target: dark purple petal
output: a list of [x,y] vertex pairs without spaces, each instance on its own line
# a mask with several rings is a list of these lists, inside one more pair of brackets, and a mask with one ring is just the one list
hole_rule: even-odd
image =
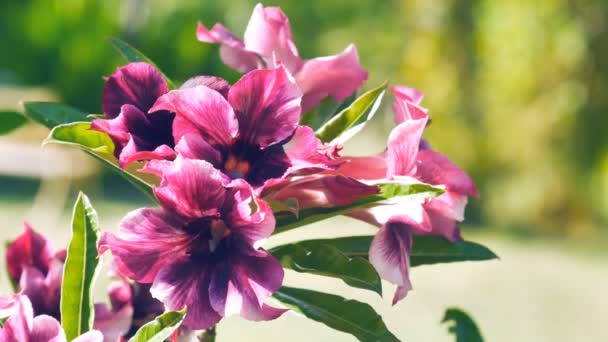
[[149,112],[154,112],[163,110],[174,112],[176,116],[173,122],[173,131],[174,141],[178,142],[184,135],[191,134],[198,134],[205,138],[211,145],[230,146],[239,131],[239,124],[236,119],[235,113],[230,105],[220,93],[212,89],[205,86],[196,86],[198,87],[181,89],[172,91],[160,97]]
[[388,140],[386,156],[387,160],[387,175],[389,178],[395,176],[412,176],[416,169],[417,162],[416,158],[418,154],[420,140],[427,121],[426,119],[420,119],[418,120],[409,120],[402,123],[397,126],[392,130]]
[[178,229],[183,226],[183,222],[173,214],[157,208],[145,208],[136,210],[130,213],[120,222],[118,236],[107,232],[103,235],[99,243],[99,253],[111,250],[115,262],[121,273],[142,283],[150,283],[162,267],[185,257],[191,236]]
[[323,99],[328,96],[332,96],[337,101],[342,101],[355,92],[367,79],[367,72],[364,70],[359,62],[357,51],[354,45],[349,45],[344,51],[337,55],[312,59],[305,62],[300,70],[295,73],[296,81],[304,94],[302,101],[302,111],[305,112],[315,107]]
[[24,267],[29,266],[33,267],[44,274],[49,271],[50,261],[53,255],[51,242],[42,235],[34,231],[28,223],[24,222],[25,231],[19,237],[9,244],[6,251],[6,262],[9,275],[14,282],[19,282],[20,277]]
[[369,252],[369,260],[382,278],[399,286],[399,288],[393,301],[393,304],[404,297],[407,291],[411,289],[411,284],[409,278],[409,256],[412,246],[412,226],[401,222],[389,221],[381,228],[372,241]]
[[181,89],[189,88],[193,88],[199,86],[205,86],[218,92],[226,98],[231,85],[225,80],[219,77],[211,76],[196,76],[191,78],[182,84]]
[[215,325],[222,318],[212,307],[209,301],[209,287],[211,271],[208,264],[204,262],[183,261],[169,264],[161,269],[156,278],[151,289],[152,295],[164,303],[169,310],[182,310],[185,306],[189,309],[183,324],[187,328],[195,330],[203,329],[207,329]]
[[222,154],[199,135],[193,134],[189,134],[183,136],[177,144],[175,150],[185,158],[205,160],[213,165],[217,168],[221,168],[222,158]]
[[302,169],[323,170],[333,169],[337,167],[337,162],[331,159],[327,154],[327,146],[323,145],[315,136],[314,132],[309,126],[298,126],[295,131],[292,137],[283,147],[285,154],[289,160],[290,166],[287,172],[292,173]]
[[46,315],[41,315],[33,318],[33,324],[32,329],[29,336],[28,342],[65,342],[66,338],[65,334],[59,322],[54,318],[50,316]]
[[44,314],[49,315],[58,319],[60,316],[60,303],[61,289],[63,270],[63,262],[54,259],[46,276],[37,269],[33,267],[25,267],[20,279],[19,286],[21,292],[29,298],[32,304],[35,315],[39,315]]
[[160,186],[155,188],[154,192],[161,206],[170,212],[174,212],[186,218],[195,219],[211,216],[218,216],[220,208],[224,202],[226,177],[209,163],[202,160],[185,159],[180,156],[173,162],[161,161],[150,161],[144,170],[162,175]]
[[255,52],[247,51],[242,41],[237,38],[227,29],[223,25],[216,23],[210,31],[203,24],[199,22],[197,30],[197,39],[202,42],[221,44],[220,53],[220,57],[225,64],[240,72],[247,72],[264,66],[262,59]]
[[146,113],[152,106],[158,97],[166,93],[168,89],[167,85],[160,72],[151,65],[143,62],[135,62],[119,68],[106,81],[103,92],[102,101],[103,112],[105,113],[107,118],[112,119],[119,115],[122,105],[129,104],[135,106]]
[[458,193],[463,195],[478,196],[478,193],[473,181],[465,172],[453,163],[443,154],[430,150],[422,150],[418,153],[417,160],[417,168],[416,177],[423,182],[435,185],[445,185],[447,190]]
[[262,149],[279,142],[291,136],[296,128],[300,119],[301,109],[300,104],[301,92],[291,76],[284,67],[280,66],[275,69],[269,70],[258,70],[252,71],[243,76],[229,91],[228,99],[238,118],[240,139],[250,145],[259,145]]

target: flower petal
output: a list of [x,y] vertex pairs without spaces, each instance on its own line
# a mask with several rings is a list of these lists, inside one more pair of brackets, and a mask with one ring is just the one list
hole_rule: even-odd
[[344,157],[337,159],[341,166],[334,172],[329,173],[335,173],[361,180],[376,180],[385,179],[388,171],[387,161],[384,154],[376,155],[361,157]]
[[0,341],[28,341],[33,324],[33,310],[30,300],[24,295],[17,294],[13,296],[12,300],[7,300],[3,298],[2,302],[3,313],[9,310],[12,312],[10,317],[5,321],[3,326],[0,330]]
[[387,176],[390,178],[394,176],[410,176],[415,173],[417,162],[416,158],[418,153],[421,137],[427,121],[426,119],[420,119],[418,120],[409,120],[402,123],[395,127],[391,132],[388,139],[386,156],[387,160]]
[[28,342],[65,342],[66,338],[65,334],[59,322],[54,318],[50,316],[46,315],[41,315],[33,318],[33,326],[29,337]]
[[247,51],[244,44],[222,25],[217,22],[210,31],[201,23],[199,21],[197,31],[197,39],[202,42],[221,44],[220,51],[220,57],[225,64],[240,72],[248,72],[255,69],[263,67],[264,63],[260,57],[255,52]]
[[428,116],[428,110],[419,105],[424,95],[416,89],[402,86],[395,86],[391,88],[391,90],[397,100],[392,105],[396,124],[398,125],[404,121],[411,120],[426,119]]
[[213,165],[217,168],[221,167],[222,159],[221,152],[216,149],[212,146],[204,139],[199,135],[195,134],[188,134],[183,136],[177,144],[175,150],[185,158],[205,160]]
[[34,310],[35,315],[45,314],[60,319],[60,308],[61,288],[63,273],[63,262],[57,259],[53,259],[49,270],[46,276],[37,269],[33,267],[25,267],[19,283],[20,291],[30,299]]
[[189,159],[179,156],[174,162],[160,161],[152,161],[147,164],[143,171],[156,173],[162,175],[160,186],[154,189],[154,193],[162,207],[169,211],[177,213],[186,218],[195,219],[219,215],[219,209],[223,204],[225,196],[225,188],[226,176],[206,161]]
[[169,310],[181,310],[185,307],[189,308],[183,325],[191,330],[207,329],[215,325],[222,318],[212,307],[209,301],[210,274],[211,270],[207,264],[199,262],[184,261],[170,264],[162,268],[155,279],[151,289],[152,295],[164,303]]
[[104,341],[104,337],[100,331],[96,330],[91,330],[75,338],[72,342],[102,342]]
[[305,62],[300,70],[295,75],[296,80],[304,95],[302,102],[302,110],[305,112],[314,107],[323,99],[328,96],[332,96],[337,101],[341,101],[345,99],[357,90],[364,82],[367,78],[367,73],[360,64],[356,48],[351,44],[343,51],[337,55],[312,59]]
[[283,149],[291,165],[288,169],[286,173],[292,173],[299,170],[308,169],[332,169],[337,167],[337,162],[329,157],[327,153],[328,148],[324,145],[316,138],[313,130],[307,126],[298,126],[295,131],[292,137],[287,143],[283,145]]
[[118,236],[107,232],[103,235],[99,243],[99,254],[111,249],[115,262],[121,273],[142,283],[150,283],[162,267],[178,260],[186,255],[190,236],[178,228],[183,226],[183,222],[173,214],[157,208],[143,208],[131,212],[120,222]]
[[156,112],[162,110],[173,112],[176,114],[173,124],[173,131],[174,141],[179,141],[181,137],[187,134],[198,134],[205,138],[210,144],[215,145],[227,146],[231,145],[238,132],[239,128],[234,112],[230,105],[220,93],[212,89],[205,86],[197,86],[197,87],[174,90],[160,97],[149,112]]
[[51,260],[53,255],[51,242],[42,235],[34,231],[28,223],[24,221],[24,232],[12,242],[8,246],[6,252],[6,262],[9,275],[13,281],[18,282],[21,276],[24,266],[31,266],[37,269],[42,273],[48,272]]
[[429,217],[430,223],[432,228],[430,232],[416,232],[417,234],[428,235],[434,235],[441,236],[451,242],[455,242],[462,241],[462,238],[460,230],[456,225],[456,220],[443,216],[441,213],[426,209]]
[[129,104],[135,106],[146,113],[152,106],[158,97],[166,93],[168,89],[167,85],[160,72],[150,64],[139,62],[135,62],[119,68],[107,79],[104,87],[102,99],[102,108],[107,118],[112,119],[119,115],[122,105]]
[[218,92],[226,98],[231,85],[225,80],[219,77],[211,76],[196,76],[189,79],[183,83],[180,89],[193,88],[199,86],[205,86]]
[[409,278],[409,256],[412,246],[412,227],[402,222],[389,221],[381,228],[372,241],[369,252],[369,260],[382,278],[401,287],[398,291],[398,294],[393,301],[394,305],[397,301],[405,296],[405,293],[411,289],[411,284]]
[[129,304],[122,307],[122,308],[115,312],[110,309],[107,304],[95,304],[95,319],[93,328],[100,331],[103,334],[104,340],[109,342],[120,341],[120,338],[128,333],[131,327],[133,314],[133,306]]
[[453,163],[444,155],[438,152],[430,150],[422,150],[418,153],[417,160],[417,168],[416,177],[423,182],[435,185],[445,185],[447,190],[458,193],[463,195],[478,196],[478,193],[473,181],[465,172]]
[[300,119],[301,109],[300,104],[301,92],[291,76],[283,66],[270,70],[255,70],[246,74],[236,83],[231,88],[228,95],[228,100],[236,113],[239,124],[240,139],[252,145],[259,145],[262,149],[279,142],[291,136],[296,128]]

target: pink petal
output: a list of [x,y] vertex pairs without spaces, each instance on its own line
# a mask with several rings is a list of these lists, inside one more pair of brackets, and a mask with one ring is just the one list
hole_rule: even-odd
[[150,172],[150,168],[160,170],[162,176],[160,186],[154,189],[154,193],[162,207],[169,211],[174,212],[186,218],[196,219],[208,216],[217,216],[225,198],[225,176],[208,162],[201,160],[186,159],[179,156],[174,162],[150,161],[144,170]]
[[221,44],[220,53],[220,57],[225,64],[240,72],[247,72],[264,66],[264,62],[262,60],[255,52],[247,51],[242,41],[237,38],[227,29],[223,25],[216,23],[210,31],[203,24],[199,22],[197,30],[197,39],[202,42]]
[[292,137],[287,143],[283,145],[283,149],[288,158],[291,165],[286,173],[292,173],[299,170],[306,169],[311,169],[315,170],[336,168],[337,162],[331,159],[326,153],[327,149],[315,136],[314,132],[309,126],[298,126],[295,131]]
[[395,86],[391,89],[396,99],[392,106],[395,118],[395,123],[398,125],[404,121],[411,120],[426,119],[428,116],[428,110],[419,105],[424,95],[422,93],[415,89],[402,86]]
[[135,106],[145,113],[151,108],[157,98],[167,92],[167,85],[160,72],[151,65],[143,62],[135,62],[119,68],[107,79],[103,90],[102,103],[103,111],[109,119],[116,117],[120,113],[122,105],[129,104]]
[[29,339],[26,341],[31,342],[65,342],[66,338],[65,334],[59,322],[54,318],[50,316],[46,315],[41,315],[33,318],[33,327],[30,333]]
[[137,209],[130,213],[120,222],[118,236],[107,232],[103,235],[99,243],[99,254],[111,249],[115,262],[121,273],[142,283],[150,283],[162,267],[178,260],[186,255],[190,239],[189,235],[178,228],[184,224],[180,219],[162,209],[152,208]]
[[441,236],[451,242],[455,242],[462,241],[462,238],[460,230],[456,225],[456,220],[443,216],[440,212],[436,212],[431,210],[427,210],[430,221],[432,228],[431,232],[416,232],[417,234],[428,235],[434,235]]
[[430,150],[423,150],[418,153],[417,160],[417,168],[416,177],[424,182],[435,185],[445,185],[447,190],[458,193],[463,195],[478,196],[478,193],[473,181],[465,172],[453,163],[443,154]]
[[175,141],[179,141],[181,137],[187,134],[198,134],[205,138],[208,142],[214,145],[229,146],[238,133],[239,125],[233,110],[230,105],[220,93],[205,86],[196,86],[198,87],[174,90],[160,97],[149,112],[154,112],[162,110],[167,110],[176,114],[173,124],[173,135]]
[[231,85],[225,80],[219,77],[211,76],[196,76],[189,79],[183,83],[180,89],[193,88],[199,86],[205,86],[218,92],[226,98]]
[[388,170],[387,175],[389,178],[393,176],[408,176],[413,175],[416,169],[416,157],[418,154],[420,140],[427,121],[426,119],[404,121],[392,130],[388,140],[386,153]]
[[406,292],[411,289],[411,284],[409,278],[409,256],[412,246],[412,227],[401,222],[389,222],[381,228],[372,241],[369,252],[369,258],[370,262],[378,272],[382,279],[384,279],[401,287],[396,295],[395,300],[398,300],[404,297]]
[[129,143],[125,147],[122,151],[118,161],[121,168],[125,168],[132,163],[137,161],[152,160],[171,160],[175,158],[177,154],[175,150],[166,145],[161,145],[157,147],[151,151],[138,151],[137,143],[135,139],[130,139]]
[[344,157],[339,159],[340,164],[339,168],[335,172],[335,173],[361,180],[376,180],[385,179],[388,171],[387,161],[385,156],[382,154],[380,155],[375,155],[363,157]]
[[131,327],[133,312],[133,307],[129,304],[124,306],[119,310],[115,312],[108,308],[107,304],[95,304],[95,314],[94,329],[98,330],[102,333],[104,340],[110,342],[119,341],[120,338],[128,333]]
[[96,330],[91,330],[82,335],[79,336],[73,340],[71,341],[74,342],[101,342],[105,341],[104,337],[100,331]]
[[305,112],[314,107],[323,99],[328,96],[332,96],[337,101],[341,101],[345,99],[357,90],[364,82],[367,78],[367,73],[362,67],[359,62],[357,51],[354,45],[349,45],[344,51],[337,55],[312,59],[305,62],[300,70],[295,73],[296,80],[304,95],[302,102],[302,110]]
[[222,154],[199,135],[193,134],[188,134],[183,136],[177,144],[175,148],[176,151],[186,158],[193,159],[198,159],[207,161],[217,168],[221,168],[222,158]]
[[210,271],[207,264],[201,263],[196,263],[187,261],[170,264],[163,268],[158,274],[151,289],[152,295],[164,303],[169,310],[181,310],[185,307],[189,308],[183,325],[191,330],[207,329],[215,325],[222,318],[212,307],[209,301]]
[[288,18],[279,7],[268,7],[264,8],[260,3],[254,9],[244,34],[244,39],[245,45],[248,51],[252,51],[263,57],[267,65],[271,65],[272,60],[275,59],[285,65],[290,72],[295,72],[300,69],[302,63],[293,40]]
[[293,79],[284,67],[280,66],[271,70],[254,70],[243,76],[229,91],[228,100],[236,113],[239,124],[240,140],[255,145],[259,145],[262,149],[279,142],[292,135],[297,126],[300,119],[301,110],[300,106],[301,92]]
[[6,261],[8,272],[13,281],[18,282],[21,276],[24,266],[32,266],[44,274],[48,271],[53,254],[52,250],[53,248],[50,242],[42,235],[34,231],[28,223],[24,222],[25,231],[12,242],[8,246],[6,252]]
[[28,341],[29,339],[30,332],[33,326],[33,311],[31,303],[27,296],[17,294],[14,296],[12,301],[3,298],[3,312],[11,310],[11,316],[6,321],[0,331],[0,341]]

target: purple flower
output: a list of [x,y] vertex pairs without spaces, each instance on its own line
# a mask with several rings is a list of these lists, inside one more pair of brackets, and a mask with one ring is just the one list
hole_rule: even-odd
[[[53,317],[46,315],[39,315],[34,318],[34,312],[32,308],[32,304],[26,295],[19,294],[9,297],[0,295],[0,319],[8,317],[0,331],[0,341],[5,342],[66,342],[66,336],[59,322]],[[104,337],[98,330],[92,330],[71,341],[76,342],[102,342]]]
[[106,80],[102,98],[102,107],[107,120],[97,119],[92,122],[91,128],[108,134],[115,144],[115,154],[120,166],[124,168],[133,162],[141,160],[160,159],[171,159],[175,157],[173,136],[171,130],[171,125],[174,115],[166,111],[148,115],[148,111],[158,98],[169,91],[167,85],[160,72],[151,65],[141,62],[135,62],[119,68]]
[[200,22],[197,31],[197,37],[199,41],[210,43],[221,44],[220,55],[225,64],[241,72],[275,67],[277,61],[283,63],[296,80],[304,95],[302,102],[302,108],[304,112],[314,107],[324,98],[328,96],[334,97],[337,101],[341,101],[353,93],[367,78],[367,72],[363,70],[360,64],[356,49],[353,44],[349,46],[341,53],[334,56],[304,60],[300,58],[292,36],[288,18],[279,7],[264,7],[258,3],[253,12],[244,35],[244,41],[240,40],[221,24],[216,23],[210,31]]
[[319,141],[309,127],[299,126],[301,93],[293,79],[284,67],[280,66],[271,70],[254,70],[243,76],[238,82],[228,89],[228,85],[217,81],[210,85],[196,85],[172,91],[160,97],[150,111],[168,111],[176,113],[173,123],[173,134],[176,145],[175,150],[185,157],[207,161],[233,179],[243,179],[255,186],[263,185],[269,179],[284,177],[295,172],[310,169],[329,169],[333,162],[328,155],[327,150]]
[[111,250],[116,264],[122,273],[141,283],[152,283],[151,293],[171,310],[179,310],[188,306],[188,312],[184,324],[189,329],[205,329],[214,325],[223,317],[237,313],[249,320],[269,320],[280,316],[285,310],[270,307],[263,302],[282,285],[283,269],[276,259],[259,246],[274,230],[274,217],[268,203],[257,199],[252,187],[242,180],[232,181],[206,161],[188,159],[178,156],[174,162],[155,160],[147,163],[147,170],[161,176],[161,185],[153,190],[162,208],[144,208],[131,212],[121,221],[118,235],[106,234],[102,237],[99,247],[100,252]]

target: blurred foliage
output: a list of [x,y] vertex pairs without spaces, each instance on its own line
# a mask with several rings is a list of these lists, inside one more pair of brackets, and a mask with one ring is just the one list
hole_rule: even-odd
[[[426,134],[435,147],[448,155],[475,177],[483,200],[474,200],[468,213],[469,221],[530,233],[541,232],[584,235],[594,233],[608,221],[608,136],[602,128],[608,125],[608,3],[603,0],[445,0],[393,0],[380,2],[372,0],[283,0],[264,4],[281,6],[290,18],[295,39],[302,56],[309,57],[338,53],[350,42],[357,44],[363,64],[370,72],[369,86],[386,79],[416,87],[426,94],[424,105],[429,108],[433,121]],[[198,19],[209,26],[219,20],[240,36],[256,1],[154,0],[3,0],[0,5],[0,83],[50,86],[66,102],[92,113],[100,112],[101,75],[107,75],[124,62],[107,42],[107,37],[116,36],[134,45],[158,64],[168,75],[179,81],[196,74],[219,74],[233,82],[239,75],[222,65],[215,46],[197,43],[194,34]],[[379,129],[387,133],[393,121],[387,118]]]

